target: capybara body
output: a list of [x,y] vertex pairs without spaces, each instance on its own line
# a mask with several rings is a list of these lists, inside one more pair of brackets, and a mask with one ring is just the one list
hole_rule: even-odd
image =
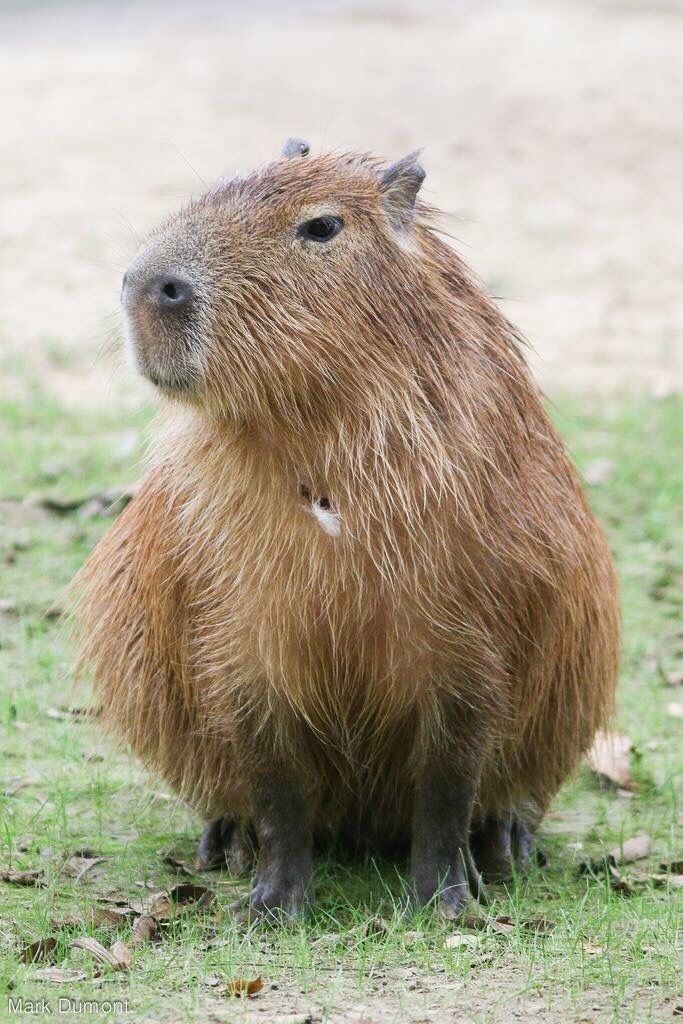
[[248,177],[222,183],[151,236],[126,276],[123,297],[135,365],[169,398],[143,487],[94,552],[80,576],[86,660],[93,664],[95,690],[106,722],[206,818],[250,824],[260,847],[253,909],[297,912],[310,888],[310,849],[314,836],[382,848],[410,842],[412,885],[419,903],[436,898],[453,914],[480,882],[468,842],[476,830],[482,865],[506,868],[512,834],[535,824],[612,709],[618,654],[618,596],[611,556],[526,366],[515,331],[432,227],[433,214],[415,199],[424,174],[413,155],[389,167],[364,154],[307,156],[307,146],[293,142],[280,159]]

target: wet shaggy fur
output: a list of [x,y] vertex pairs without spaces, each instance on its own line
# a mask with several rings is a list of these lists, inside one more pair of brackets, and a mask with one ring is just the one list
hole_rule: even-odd
[[[130,304],[128,322],[135,362],[168,398],[142,488],[90,557],[78,580],[83,646],[105,722],[203,816],[250,819],[249,759],[286,763],[301,783],[313,832],[381,846],[410,835],[416,779],[426,758],[440,757],[475,781],[474,821],[515,810],[534,825],[612,710],[618,655],[618,597],[612,558],[526,366],[518,335],[434,228],[434,213],[381,179],[382,163],[353,153],[279,160],[247,177],[222,183],[153,234],[129,272],[134,286],[159,268],[182,271],[197,291],[192,310],[172,322],[139,302]],[[300,223],[320,215],[337,215],[345,227],[328,245],[301,241]],[[322,498],[337,526],[326,531],[312,506]]]

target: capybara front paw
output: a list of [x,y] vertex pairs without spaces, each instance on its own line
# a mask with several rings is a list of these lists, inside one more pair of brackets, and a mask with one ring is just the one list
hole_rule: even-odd
[[290,871],[284,873],[277,870],[269,870],[258,876],[249,901],[250,914],[266,918],[281,919],[295,919],[301,916],[306,908],[312,901],[313,896],[309,870],[302,870],[294,874]]
[[485,903],[486,895],[482,881],[468,850],[459,850],[456,866],[431,862],[414,865],[411,871],[411,884],[413,903],[418,907],[433,905],[442,916],[450,920],[458,918],[463,912],[471,897]]

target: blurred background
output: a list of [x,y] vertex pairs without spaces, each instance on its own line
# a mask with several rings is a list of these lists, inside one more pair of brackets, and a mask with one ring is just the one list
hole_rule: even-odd
[[37,384],[65,405],[137,402],[144,387],[106,345],[119,336],[118,296],[122,272],[148,228],[212,181],[275,157],[287,135],[304,135],[314,148],[369,148],[390,159],[424,146],[427,199],[442,208],[454,242],[534,346],[533,362],[546,390],[642,391],[660,396],[683,381],[683,116],[683,3],[679,0],[479,0],[364,2],[360,0],[142,2],[6,0],[0,4],[0,94],[3,98],[0,233],[0,386],[14,395]]

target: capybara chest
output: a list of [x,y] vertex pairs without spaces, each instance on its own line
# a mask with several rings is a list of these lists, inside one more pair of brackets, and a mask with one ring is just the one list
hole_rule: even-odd
[[416,599],[408,581],[395,574],[390,583],[384,578],[373,543],[381,541],[381,529],[331,498],[320,505],[294,486],[289,500],[253,502],[248,517],[239,501],[226,513],[220,538],[207,547],[196,600],[203,613],[196,623],[197,642],[203,647],[198,658],[202,665],[213,664],[213,677],[235,672],[299,709],[308,718],[324,721],[326,729],[348,730],[352,718],[360,731],[363,717],[371,718],[383,697],[402,693],[406,701],[430,668],[424,625],[415,613]]

